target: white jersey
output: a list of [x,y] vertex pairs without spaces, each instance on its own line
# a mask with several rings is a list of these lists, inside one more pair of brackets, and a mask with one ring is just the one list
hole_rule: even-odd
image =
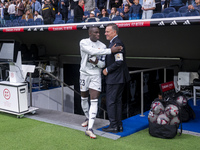
[[[106,49],[106,45],[99,41],[95,42],[91,41],[90,38],[88,38],[80,41],[80,45],[81,61],[80,73],[86,75],[100,75],[101,73],[101,68],[105,67],[105,55],[107,54],[111,54],[111,49]],[[89,62],[89,58],[94,57],[92,56],[96,56],[98,59],[99,60],[97,64],[95,65]]]

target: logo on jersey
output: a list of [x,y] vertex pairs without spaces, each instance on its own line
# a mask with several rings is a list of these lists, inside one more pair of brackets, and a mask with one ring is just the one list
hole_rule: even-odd
[[115,54],[115,61],[123,61],[123,54],[122,53],[119,53]]

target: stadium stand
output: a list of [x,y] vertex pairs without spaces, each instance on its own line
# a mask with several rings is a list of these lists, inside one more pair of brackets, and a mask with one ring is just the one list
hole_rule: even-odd
[[107,17],[104,17],[100,18],[100,21],[109,21],[111,20]]
[[112,20],[113,21],[122,20],[124,19],[120,16],[115,16],[117,17],[113,17]]
[[151,18],[153,19],[158,18],[165,18],[165,15],[162,13],[157,13],[153,14]]
[[170,12],[167,16],[168,18],[175,17],[181,17],[181,13],[177,12]]
[[186,12],[187,14],[188,10],[188,7],[187,6],[183,6],[179,8],[178,12],[181,13],[182,16],[184,16]]
[[176,12],[175,8],[171,7],[167,7],[169,8],[165,8],[163,11],[163,12],[165,16],[165,17],[171,12]]
[[199,16],[200,15],[198,10],[194,10],[196,9],[189,11],[188,12],[183,15],[185,16]]

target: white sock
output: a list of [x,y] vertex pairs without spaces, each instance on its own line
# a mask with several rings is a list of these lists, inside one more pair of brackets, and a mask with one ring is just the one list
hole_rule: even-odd
[[89,102],[91,102],[89,113],[89,120],[88,129],[92,129],[94,122],[95,119],[97,114],[98,106],[98,99],[93,99]]
[[89,111],[88,113],[89,109],[88,97],[84,98],[86,97],[81,97],[81,103],[82,109],[87,119],[89,119]]

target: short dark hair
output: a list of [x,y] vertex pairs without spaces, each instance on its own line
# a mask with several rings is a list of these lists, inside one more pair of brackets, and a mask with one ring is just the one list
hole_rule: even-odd
[[109,27],[107,26],[111,26],[113,30],[115,30],[117,34],[119,34],[119,30],[118,26],[114,23],[110,23],[106,26]]
[[99,28],[96,26],[90,26],[88,30],[89,35],[90,34],[94,28]]

